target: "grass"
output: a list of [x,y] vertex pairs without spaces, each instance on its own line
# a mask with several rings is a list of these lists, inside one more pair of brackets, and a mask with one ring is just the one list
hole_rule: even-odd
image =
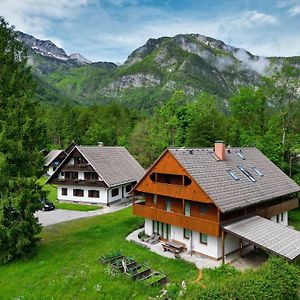
[[42,186],[43,184],[43,190],[48,192],[47,196],[48,200],[54,203],[56,208],[68,210],[85,211],[90,211],[100,209],[103,207],[99,205],[87,205],[70,203],[58,202],[57,199],[57,187],[54,185],[45,184],[47,177],[43,176],[45,177],[41,177],[38,181]]
[[300,208],[296,208],[296,209],[291,210],[288,212],[289,220],[289,225],[293,226],[296,230],[300,231]]
[[110,214],[72,221],[45,227],[40,235],[42,239],[38,245],[36,255],[29,259],[19,261],[0,267],[0,298],[4,300],[9,299],[121,299],[148,299],[157,295],[160,287],[146,287],[142,282],[134,281],[129,277],[119,272],[113,272],[107,265],[98,263],[98,257],[114,250],[121,250],[127,256],[133,257],[136,261],[145,263],[153,269],[166,275],[170,281],[179,284],[184,280],[189,283],[196,279],[198,272],[195,266],[182,260],[169,259],[158,255],[134,243],[126,241],[125,237],[142,223],[142,219],[132,216],[131,207],[123,210]]

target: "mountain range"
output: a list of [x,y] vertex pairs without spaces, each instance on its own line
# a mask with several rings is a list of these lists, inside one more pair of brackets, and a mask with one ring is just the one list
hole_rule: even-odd
[[149,39],[145,44],[133,51],[122,65],[118,65],[112,62],[92,62],[78,53],[67,55],[65,51],[48,40],[44,41],[19,31],[16,38],[28,48],[28,60],[37,81],[38,91],[38,99],[44,102],[59,104],[63,102],[81,103],[85,104],[96,103],[105,103],[115,100],[121,101],[126,105],[141,109],[150,109],[169,98],[175,90],[183,90],[188,97],[193,97],[202,92],[207,92],[222,98],[228,97],[241,86],[246,85],[259,86],[262,76],[269,76],[286,65],[293,65],[300,68],[300,57],[266,57],[256,56],[245,50],[230,46],[221,41],[198,34],[180,34],[173,37],[164,37],[156,39]]

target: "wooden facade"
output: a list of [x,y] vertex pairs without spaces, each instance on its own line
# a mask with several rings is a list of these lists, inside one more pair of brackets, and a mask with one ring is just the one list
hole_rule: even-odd
[[[166,151],[159,160],[143,178],[135,188],[133,193],[143,193],[145,202],[133,204],[133,213],[142,217],[181,227],[215,236],[219,236],[219,214],[217,208],[209,197],[179,163],[170,152]],[[205,206],[205,213],[201,213],[200,205]],[[189,212],[187,216],[186,208],[187,204],[189,208]],[[167,200],[169,204],[167,208]]]
[[[164,154],[156,164],[151,168],[151,172],[146,174],[136,187],[135,190],[140,192],[144,192],[158,195],[167,196],[175,198],[184,199],[207,203],[212,203],[212,200],[208,196],[191,177],[173,156],[170,152],[166,151]],[[159,181],[159,174],[171,175],[176,175],[181,176],[181,182],[169,183]],[[184,182],[185,178],[189,178],[191,182],[188,185]],[[152,181],[152,177],[157,178],[157,180]]]

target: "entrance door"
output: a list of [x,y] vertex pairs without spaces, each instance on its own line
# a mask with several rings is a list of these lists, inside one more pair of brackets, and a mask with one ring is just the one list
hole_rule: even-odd
[[163,223],[163,237],[164,239],[168,239],[168,229],[167,224]]

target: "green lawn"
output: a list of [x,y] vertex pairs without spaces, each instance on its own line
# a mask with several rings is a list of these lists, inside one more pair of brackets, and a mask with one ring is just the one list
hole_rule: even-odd
[[86,205],[80,204],[66,203],[58,202],[57,199],[57,187],[54,185],[45,184],[45,183],[48,178],[46,177],[41,177],[38,181],[42,186],[43,184],[43,190],[44,190],[48,192],[48,200],[54,203],[56,208],[70,210],[85,211],[89,211],[96,210],[102,208],[102,206],[98,205]]
[[293,226],[296,229],[300,231],[300,208],[295,208],[297,209],[294,209],[288,212],[289,220],[289,225]]
[[165,258],[151,252],[144,248],[125,240],[126,235],[142,224],[142,219],[132,216],[131,207],[115,213],[77,220],[45,227],[41,235],[42,239],[37,248],[37,254],[28,260],[15,262],[5,266],[0,266],[0,299],[89,299],[147,299],[156,295],[159,291],[159,287],[145,287],[142,283],[133,281],[122,274],[112,276],[106,266],[98,263],[98,257],[113,250],[122,250],[125,255],[135,258],[139,262],[145,262],[152,268],[165,274],[171,282],[180,283],[183,279],[190,283],[197,278],[198,272],[195,266],[184,261]]

